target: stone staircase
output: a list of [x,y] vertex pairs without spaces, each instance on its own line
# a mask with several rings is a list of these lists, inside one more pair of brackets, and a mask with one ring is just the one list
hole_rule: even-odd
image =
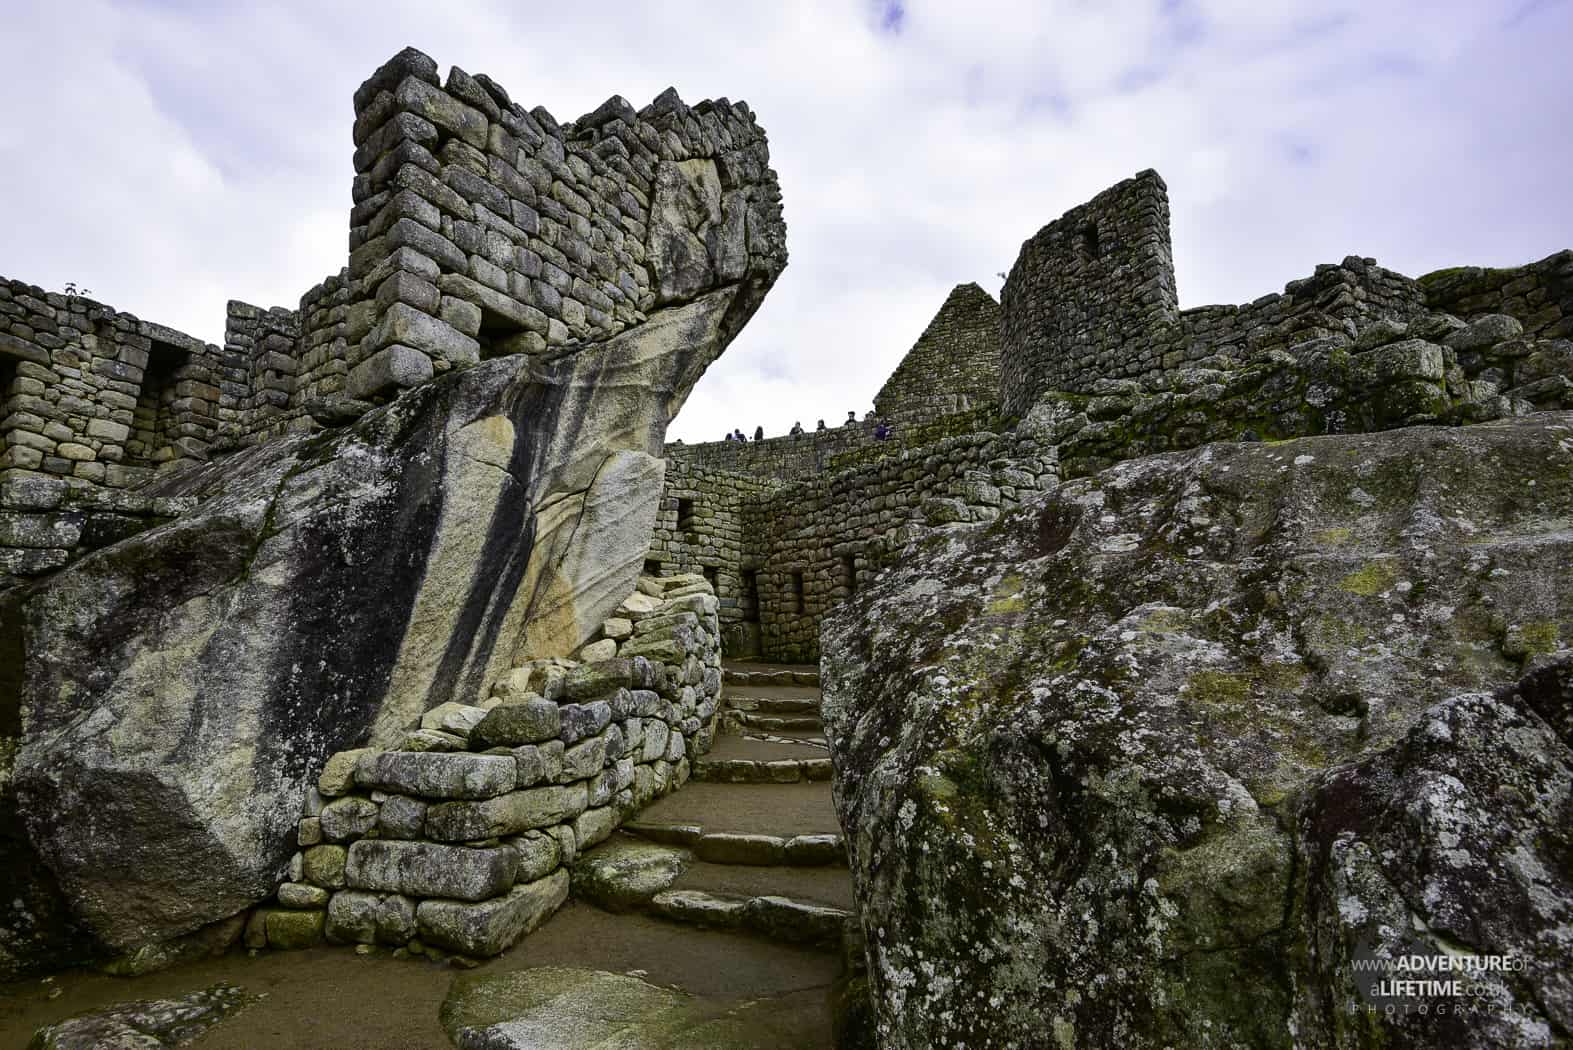
[[586,854],[575,866],[575,895],[612,910],[637,910],[671,921],[712,929],[739,931],[778,941],[840,951],[850,923],[852,894],[843,840],[830,798],[830,762],[819,710],[817,671],[811,668],[727,669],[723,730],[708,755],[695,764],[690,786],[651,805],[609,842]]

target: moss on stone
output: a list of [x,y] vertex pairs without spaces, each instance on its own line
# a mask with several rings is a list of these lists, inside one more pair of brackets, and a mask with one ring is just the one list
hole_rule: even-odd
[[1359,570],[1344,577],[1338,585],[1341,590],[1367,597],[1379,595],[1391,589],[1400,579],[1390,562],[1383,560],[1369,562]]

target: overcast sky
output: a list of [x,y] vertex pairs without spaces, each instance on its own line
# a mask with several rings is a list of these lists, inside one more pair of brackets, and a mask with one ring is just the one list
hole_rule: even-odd
[[671,436],[711,441],[733,426],[770,432],[862,411],[954,284],[974,280],[995,295],[1023,240],[1064,211],[1141,168],[1156,167],[1170,187],[1181,306],[1247,301],[1352,253],[1414,275],[1451,264],[1516,265],[1573,245],[1573,3],[1566,0],[1373,0],[1276,3],[1271,0],[748,2],[579,3],[288,2],[231,6],[200,1],[7,0],[3,30],[9,75],[5,118],[0,119],[0,274],[58,290],[72,280],[111,305],[219,342],[227,298],[294,307],[303,291],[346,262],[353,88],[405,44],[503,84],[517,100],[572,120],[616,92],[640,107],[670,84],[689,102],[719,95],[749,101],[766,129],[784,193],[791,264],[750,326],[697,388]]

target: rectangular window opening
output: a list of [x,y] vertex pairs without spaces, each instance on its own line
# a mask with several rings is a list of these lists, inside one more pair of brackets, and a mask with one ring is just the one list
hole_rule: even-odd
[[701,570],[704,577],[710,585],[713,592],[719,596],[720,591],[719,584],[719,575],[717,566],[702,566]]
[[742,618],[745,622],[759,622],[760,618],[758,581],[758,570],[745,569],[741,571],[742,591],[740,598],[740,603]]
[[806,613],[806,600],[804,574],[800,571],[796,571],[791,574],[792,589],[794,604],[794,611],[799,614]]
[[855,594],[857,590],[857,574],[855,556],[850,553],[842,557],[841,561],[842,583],[848,595]]
[[140,466],[152,466],[178,458],[173,443],[171,407],[175,397],[176,374],[189,360],[188,353],[170,344],[154,340],[151,344],[147,363],[133,414],[132,432],[125,451],[128,463]]
[[662,575],[663,566],[661,562],[653,559],[644,561],[642,574],[646,576],[655,577]]
[[695,510],[695,502],[694,498],[680,497],[677,501],[677,527],[680,532],[692,532],[696,529]]

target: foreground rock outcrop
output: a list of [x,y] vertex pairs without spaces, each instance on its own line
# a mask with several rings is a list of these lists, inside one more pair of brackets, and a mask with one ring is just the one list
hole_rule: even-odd
[[[943,531],[839,609],[823,631],[825,711],[883,1046],[1514,1046],[1566,1040],[1573,1029],[1573,865],[1569,839],[1570,713],[1566,663],[1515,680],[1565,645],[1573,626],[1573,414],[1546,413],[1473,427],[1223,445],[1129,461],[1069,483],[985,528]],[[1483,976],[1475,1000],[1373,990],[1369,976],[1397,958],[1505,958],[1519,964]]]
[[[1,600],[0,638],[23,662],[15,689],[21,742],[9,782],[32,849],[97,948],[117,954],[144,951],[227,919],[269,895],[285,876],[305,792],[329,754],[358,745],[391,746],[427,711],[443,703],[478,704],[501,675],[527,658],[573,654],[634,588],[661,492],[664,430],[697,380],[750,318],[786,262],[779,194],[762,133],[741,104],[684,105],[672,91],[639,113],[618,97],[574,127],[512,105],[499,89],[455,70],[441,90],[430,58],[406,50],[357,92],[357,197],[350,276],[356,296],[342,331],[363,334],[349,392],[390,403],[342,402],[314,413],[332,428],[270,441],[155,483],[151,495],[197,499],[194,511],[93,553]],[[629,266],[618,300],[577,276],[571,290],[596,311],[563,294],[552,301],[570,325],[509,295],[548,297],[573,269]],[[28,945],[13,969],[48,956],[47,948]],[[539,232],[560,227],[561,254]],[[568,183],[603,194],[593,204]]]

